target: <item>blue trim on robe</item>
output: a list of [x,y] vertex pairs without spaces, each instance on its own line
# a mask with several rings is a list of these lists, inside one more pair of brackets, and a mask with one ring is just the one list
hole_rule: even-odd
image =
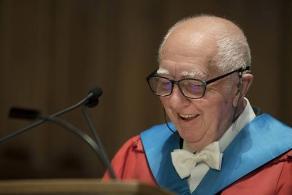
[[186,179],[181,179],[178,175],[172,164],[170,153],[174,150],[180,148],[179,144],[180,142],[180,138],[177,132],[174,133],[169,130],[165,124],[162,125],[158,125],[153,127],[148,130],[141,133],[140,135],[146,155],[147,160],[152,173],[157,182],[160,186],[165,188],[171,191],[181,194],[189,194],[189,187]]
[[[269,115],[265,114],[257,116],[257,117],[243,128],[240,132],[224,151],[222,166],[220,171],[210,169],[194,192],[191,194],[198,195],[202,195],[215,194],[221,191],[239,179],[258,168],[284,153],[292,149],[292,128],[286,126]],[[176,172],[172,164],[170,153],[175,149],[179,148],[179,136],[177,132],[173,133],[164,125],[159,125],[141,133],[141,138],[148,162],[150,168],[154,177],[159,185],[179,194],[190,194],[189,187],[186,179],[181,179]]]

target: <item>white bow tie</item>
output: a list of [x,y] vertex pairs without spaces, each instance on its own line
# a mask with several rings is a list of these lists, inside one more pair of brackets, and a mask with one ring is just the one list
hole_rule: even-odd
[[201,151],[195,154],[183,149],[176,149],[171,153],[172,161],[173,164],[179,176],[182,178],[188,177],[191,173],[191,169],[201,162],[206,163],[209,167],[218,170],[222,169],[221,168],[221,163],[223,154],[220,151],[219,143],[217,142],[213,142],[207,146]]

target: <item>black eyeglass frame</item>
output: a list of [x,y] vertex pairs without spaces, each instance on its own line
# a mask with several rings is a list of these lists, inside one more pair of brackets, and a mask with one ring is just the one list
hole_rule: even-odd
[[[183,95],[184,96],[191,99],[199,99],[203,97],[204,97],[206,90],[208,84],[212,83],[228,76],[236,72],[239,72],[239,77],[241,77],[243,72],[248,71],[249,74],[250,72],[250,66],[246,66],[234,70],[225,74],[218,76],[214,78],[210,79],[206,81],[198,79],[192,78],[185,78],[178,80],[173,80],[163,76],[157,74],[157,69],[151,73],[146,77],[147,82],[151,90],[155,95],[163,97],[169,96],[171,95],[173,91],[174,85],[175,84],[177,85],[180,91]],[[185,95],[179,84],[179,83],[184,80],[193,80],[202,83],[203,88],[203,92],[201,96],[199,97],[189,97]],[[152,88],[150,83],[150,79],[154,77],[157,77],[166,79],[170,81],[171,83],[171,89],[169,93],[170,94],[162,95],[158,95]]]

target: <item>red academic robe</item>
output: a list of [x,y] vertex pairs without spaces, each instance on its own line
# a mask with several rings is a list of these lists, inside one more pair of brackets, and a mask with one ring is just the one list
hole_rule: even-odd
[[[245,195],[249,194],[262,195],[292,195],[292,149],[263,166],[250,173],[244,177],[238,180],[234,183],[223,190],[221,194],[224,195]],[[148,165],[141,140],[139,136],[135,136],[127,141],[116,154],[112,161],[112,166],[116,173],[118,179],[125,180],[136,180],[152,185],[157,185]],[[109,178],[108,174],[105,173],[104,180],[108,180]]]

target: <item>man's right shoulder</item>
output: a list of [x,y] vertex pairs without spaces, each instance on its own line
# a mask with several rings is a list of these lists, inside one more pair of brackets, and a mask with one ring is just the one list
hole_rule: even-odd
[[136,135],[130,138],[122,145],[121,149],[127,150],[131,150],[137,152],[143,152],[143,147],[142,142],[140,136],[141,135]]
[[169,129],[166,129],[166,125],[164,124],[157,124],[159,125],[155,125],[143,131],[138,135],[136,135],[130,138],[122,145],[121,149],[123,150],[139,152],[144,152],[142,140],[141,136],[149,135],[148,136],[148,137],[152,137],[152,139],[154,134],[156,138],[159,134],[164,132],[166,131],[164,130],[169,131]]

